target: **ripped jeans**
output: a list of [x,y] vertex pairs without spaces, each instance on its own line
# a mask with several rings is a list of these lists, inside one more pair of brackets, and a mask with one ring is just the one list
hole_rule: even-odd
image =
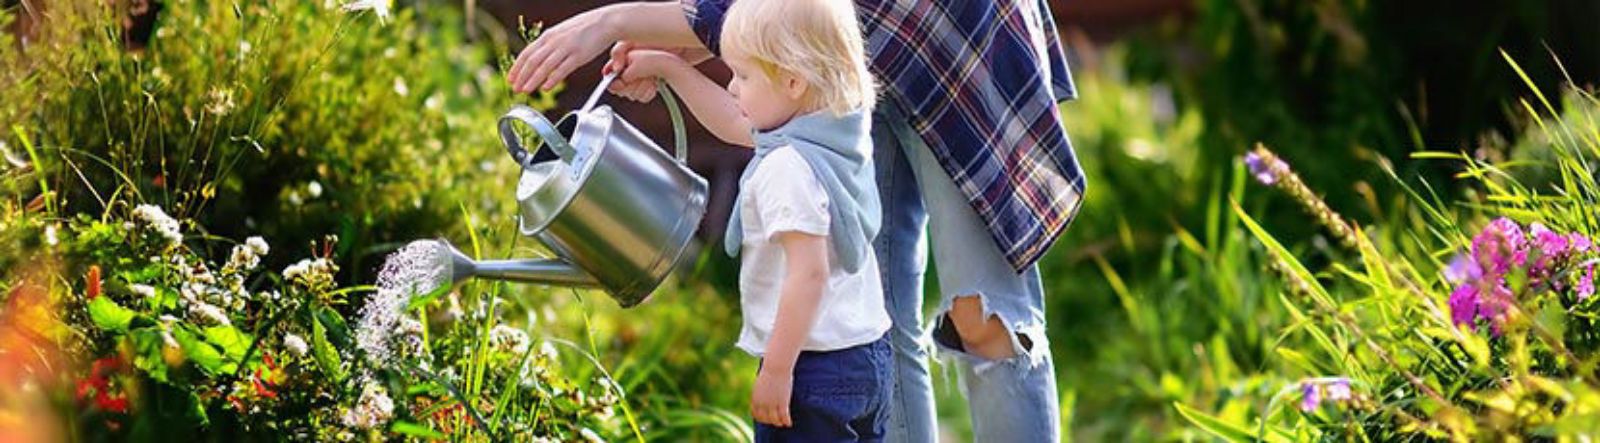
[[[1051,355],[1046,335],[1042,284],[1036,264],[1019,273],[1011,267],[989,235],[986,226],[913,129],[895,102],[880,101],[872,127],[878,182],[883,209],[883,225],[875,242],[888,310],[893,322],[890,334],[895,360],[895,379],[887,442],[934,442],[937,434],[927,343],[932,341],[955,363],[969,407],[974,434],[971,442],[1052,442],[1060,440],[1060,415]],[[997,316],[1010,330],[1015,357],[995,361],[964,352],[959,336],[945,315],[957,296],[979,296],[985,314]],[[923,284],[930,238],[942,297],[932,323],[925,330],[922,320]]]

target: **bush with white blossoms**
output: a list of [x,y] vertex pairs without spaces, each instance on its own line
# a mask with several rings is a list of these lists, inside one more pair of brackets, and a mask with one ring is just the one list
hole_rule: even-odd
[[[526,329],[505,322],[489,309],[455,314],[445,323],[430,324],[408,306],[416,293],[338,286],[336,256],[314,256],[300,260],[275,275],[259,265],[273,250],[263,237],[251,237],[229,248],[221,266],[201,254],[201,246],[170,242],[165,232],[142,224],[82,217],[62,224],[60,244],[71,261],[91,264],[75,280],[72,327],[86,332],[85,354],[97,360],[96,369],[85,376],[79,397],[86,410],[105,415],[119,429],[156,407],[203,411],[207,423],[228,423],[247,434],[282,433],[306,440],[339,441],[394,438],[393,426],[403,422],[495,439],[529,440],[542,436],[569,442],[617,434],[622,388],[603,376],[587,386],[561,377],[559,354],[550,340],[535,342]],[[484,421],[496,409],[525,411],[523,418],[492,425]],[[127,220],[165,212],[156,207],[128,211]],[[476,397],[465,404],[455,396],[470,392]],[[333,251],[332,236],[316,250]],[[473,377],[481,377],[476,391],[466,391]],[[430,276],[424,272],[405,274],[407,278]],[[546,419],[531,420],[533,410]]]

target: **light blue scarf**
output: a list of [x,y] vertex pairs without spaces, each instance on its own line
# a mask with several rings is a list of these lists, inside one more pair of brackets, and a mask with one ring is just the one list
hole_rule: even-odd
[[830,245],[841,267],[848,273],[859,270],[867,254],[872,254],[871,243],[880,226],[881,210],[872,157],[869,113],[859,110],[838,117],[825,110],[796,117],[778,128],[754,134],[755,149],[754,156],[743,171],[740,181],[740,194],[732,211],[725,236],[725,250],[731,256],[737,256],[742,244],[742,219],[740,212],[743,200],[743,189],[764,157],[779,147],[792,146],[808,164],[827,194],[829,202],[830,222],[829,233]]

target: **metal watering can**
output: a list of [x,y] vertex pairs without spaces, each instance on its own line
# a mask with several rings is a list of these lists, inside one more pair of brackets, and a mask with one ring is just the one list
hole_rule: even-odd
[[[659,93],[669,110],[675,131],[676,157],[669,157],[659,146],[605,105],[595,106],[616,74],[606,75],[580,110],[572,111],[555,125],[534,109],[517,104],[499,119],[498,128],[504,146],[523,170],[515,193],[519,204],[519,233],[536,238],[559,258],[476,261],[447,243],[438,243],[449,252],[449,273],[453,285],[472,277],[603,289],[623,307],[631,307],[645,300],[683,257],[705,212],[708,190],[707,181],[686,167],[686,136],[681,112],[665,83],[658,84]],[[514,127],[519,122],[530,126],[539,136],[541,144],[532,153],[525,149]]]

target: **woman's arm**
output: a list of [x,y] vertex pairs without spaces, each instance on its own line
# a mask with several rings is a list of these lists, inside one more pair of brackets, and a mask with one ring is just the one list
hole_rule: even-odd
[[[730,144],[748,147],[754,146],[752,135],[752,126],[730,93],[680,58],[670,53],[653,50],[633,50],[626,54],[626,62],[621,64],[622,68],[621,80],[632,83],[653,78],[662,78],[680,96],[692,115],[716,137]],[[617,65],[615,61],[606,70]]]
[[789,413],[788,406],[792,392],[793,370],[802,346],[816,322],[823,288],[828,276],[827,248],[826,237],[799,232],[782,232],[777,235],[778,242],[784,250],[786,269],[772,334],[765,346],[763,361],[752,396],[752,413],[757,420],[777,426],[786,427],[792,424]]
[[536,89],[549,90],[573,71],[602,54],[618,40],[646,42],[653,46],[703,48],[684,15],[682,5],[676,1],[618,3],[594,9],[572,17],[544,30],[537,39],[522,50],[508,73],[508,81],[516,92],[530,92]]

